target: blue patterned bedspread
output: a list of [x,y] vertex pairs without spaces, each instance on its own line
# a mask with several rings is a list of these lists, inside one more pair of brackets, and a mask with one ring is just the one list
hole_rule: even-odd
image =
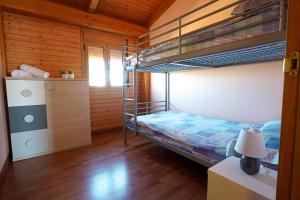
[[[209,151],[213,151],[220,155],[225,155],[227,146],[232,140],[237,139],[240,132],[242,128],[254,128],[259,129],[263,126],[259,125],[237,122],[195,115],[188,113],[176,111],[164,111],[153,114],[138,116],[137,120],[139,125],[160,133],[170,138],[183,143],[197,148],[206,149]],[[279,161],[272,160],[278,148],[279,144],[279,138],[275,138],[265,137],[266,147],[272,147],[272,149],[268,149],[269,154],[273,154],[268,156],[267,162],[274,164]]]

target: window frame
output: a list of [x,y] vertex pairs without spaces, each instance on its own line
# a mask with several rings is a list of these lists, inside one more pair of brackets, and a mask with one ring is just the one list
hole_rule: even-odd
[[[103,48],[103,55],[105,67],[105,86],[89,86],[90,88],[103,89],[114,89],[118,90],[122,88],[122,84],[121,86],[112,86],[110,82],[110,59],[110,50],[120,50],[122,53],[122,48],[118,46],[114,45],[110,45],[101,43],[86,43],[84,44],[85,54],[85,61],[87,70],[86,71],[88,79],[89,81],[89,59],[88,54],[89,56],[88,47],[94,47]],[[123,62],[123,58],[122,56],[122,60]]]

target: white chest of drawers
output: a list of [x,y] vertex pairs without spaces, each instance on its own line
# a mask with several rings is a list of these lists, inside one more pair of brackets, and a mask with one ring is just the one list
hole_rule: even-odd
[[6,79],[7,97],[12,148],[13,158],[14,161],[32,157],[66,149],[74,148],[80,146],[91,144],[90,112],[89,97],[89,89],[87,80],[72,80],[50,79],[45,80],[41,79],[16,79],[8,77]]
[[31,80],[32,81],[24,80],[7,80],[6,83],[7,93],[8,103],[8,107],[22,106],[35,105],[41,105],[45,104],[45,94],[44,81],[40,80],[35,80],[37,81]]

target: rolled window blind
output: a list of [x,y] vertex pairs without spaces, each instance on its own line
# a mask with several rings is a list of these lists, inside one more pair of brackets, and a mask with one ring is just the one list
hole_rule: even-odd
[[109,63],[109,67],[110,85],[113,86],[122,86],[123,80],[123,76],[122,59],[122,51],[120,50],[110,49],[109,52],[109,58],[110,56]]
[[100,47],[95,47],[89,46],[88,49],[88,53],[89,81],[90,86],[93,86],[102,87],[106,85],[105,64],[104,55],[104,49]]

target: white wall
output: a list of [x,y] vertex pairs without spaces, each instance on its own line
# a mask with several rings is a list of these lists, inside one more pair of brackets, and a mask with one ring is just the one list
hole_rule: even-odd
[[[275,62],[252,64],[214,69],[170,73],[170,101],[173,108],[183,111],[201,115],[220,118],[237,121],[250,122],[261,124],[267,121],[281,118],[281,109],[283,90],[283,84],[282,61],[275,61]],[[151,96],[152,100],[164,100],[164,86],[165,76],[162,74],[152,74],[151,79]]]
[[[237,121],[258,123],[261,124],[267,121],[281,118],[281,112],[283,89],[283,84],[282,61],[274,61],[274,62],[251,64],[234,66],[223,68],[171,73],[170,78],[170,101],[173,108],[183,111],[206,116],[221,118]],[[207,2],[209,0],[176,0],[172,6],[155,22],[151,28],[156,27],[173,19]],[[164,100],[164,86],[165,76],[162,74],[151,74],[151,100]],[[230,15],[231,10],[228,10],[221,15],[209,20],[208,22],[226,18]],[[228,4],[236,0],[225,0],[218,3]],[[219,8],[221,5],[214,6],[213,9]],[[196,16],[200,16],[204,13],[197,13]],[[210,7],[207,11],[211,11]],[[201,26],[206,25],[200,23]]]
[[[177,0],[150,28],[151,29],[157,27],[170,21],[175,18],[188,12],[200,6],[209,2],[211,0]],[[206,18],[191,24],[183,27],[181,31],[183,35],[184,34],[200,28],[225,19],[231,16],[231,13],[234,8],[234,6],[220,12],[210,16]],[[223,1],[218,1],[194,13],[182,18],[182,25],[191,21],[195,19],[203,16],[225,6],[233,3],[238,0],[221,0]],[[151,37],[153,37],[164,32],[170,31],[175,28],[179,25],[178,20],[150,34]],[[151,45],[171,38],[177,37],[180,31],[172,31],[172,32],[158,38],[151,40]]]

